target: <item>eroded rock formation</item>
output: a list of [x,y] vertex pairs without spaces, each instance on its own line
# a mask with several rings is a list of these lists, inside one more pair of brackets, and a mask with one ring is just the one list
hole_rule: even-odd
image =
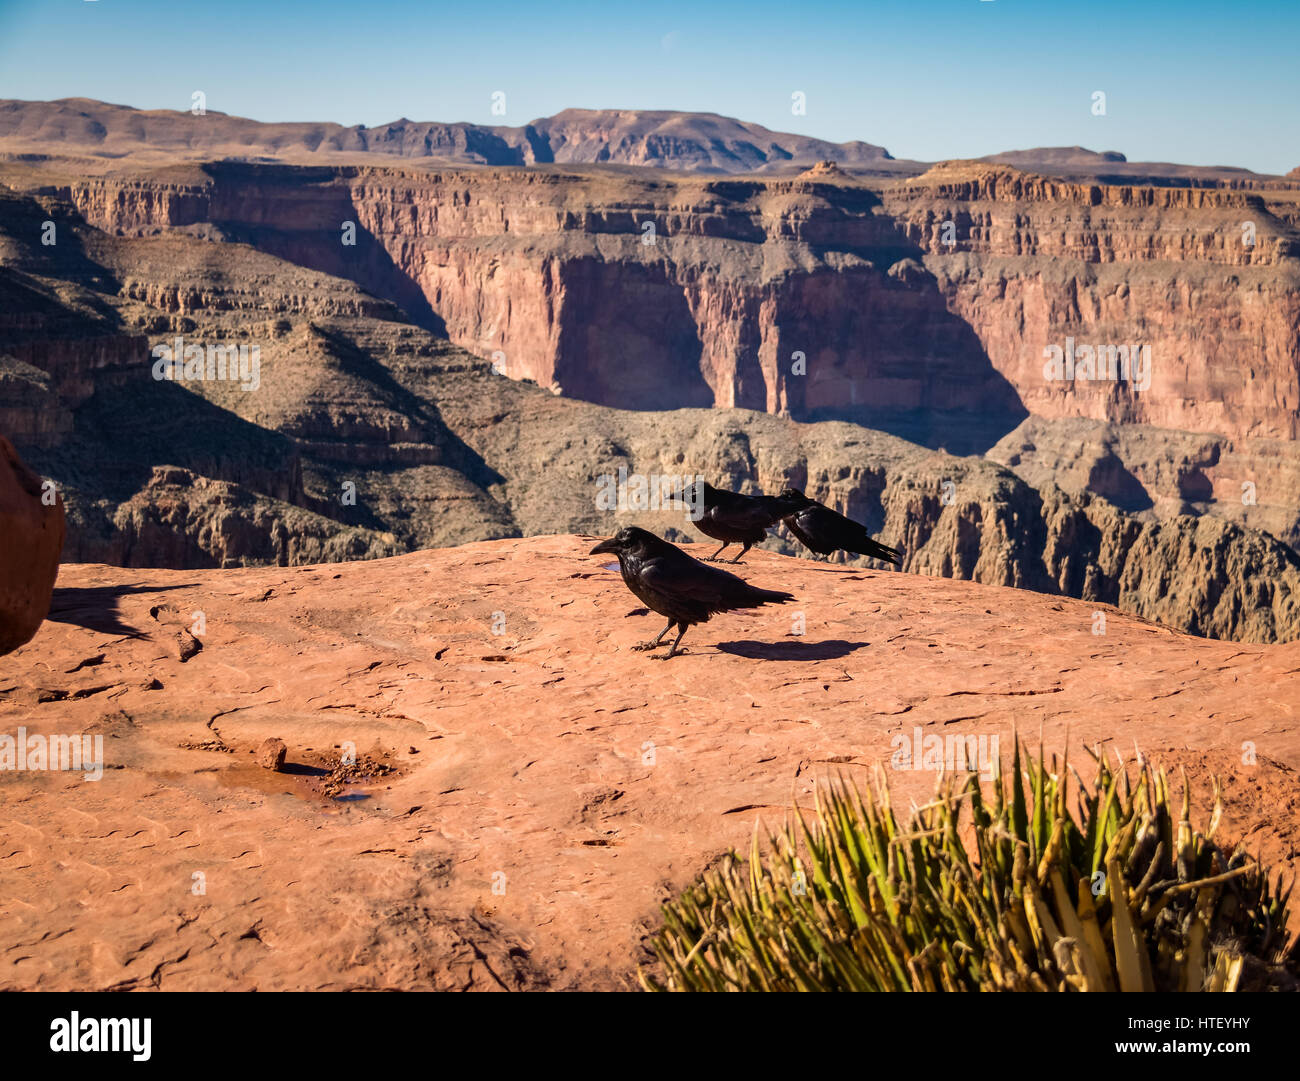
[[[279,256],[358,281],[512,374],[588,400],[635,409],[714,404],[877,422],[902,413],[1078,417],[1243,438],[1294,439],[1300,420],[1300,240],[1261,195],[1228,191],[1072,184],[987,165],[958,164],[877,190],[833,175],[786,180],[712,181],[502,170],[412,173],[214,166],[200,183],[103,179],[69,186],[64,192],[90,222],[109,231],[138,235],[205,222]],[[1048,379],[1044,350],[1069,343],[1100,349],[1146,347],[1150,379]],[[354,251],[341,242],[340,229],[350,220],[362,234]],[[397,295],[402,281],[418,286],[419,298]]]

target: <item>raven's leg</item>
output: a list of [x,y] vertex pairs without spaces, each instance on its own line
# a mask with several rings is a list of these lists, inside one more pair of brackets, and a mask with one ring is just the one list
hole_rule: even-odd
[[726,547],[730,546],[731,542],[725,542],[711,557],[705,557],[704,561],[718,561],[717,558]]
[[660,645],[663,638],[674,625],[674,621],[670,619],[668,623],[665,627],[654,640],[636,644],[632,648],[638,651],[652,650],[656,648]]
[[680,628],[679,634],[667,654],[657,655],[651,659],[661,659],[665,660],[670,658],[677,654],[679,645],[689,626],[683,622],[677,624]]
[[749,551],[753,544],[746,542],[740,554],[729,562],[733,564],[739,563],[741,558]]

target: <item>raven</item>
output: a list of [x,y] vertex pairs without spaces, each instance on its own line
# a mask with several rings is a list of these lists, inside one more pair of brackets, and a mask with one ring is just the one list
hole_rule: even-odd
[[700,532],[724,544],[705,561],[716,561],[725,548],[735,543],[743,544],[742,552],[729,562],[737,564],[751,547],[765,539],[767,529],[773,527],[795,508],[783,499],[764,495],[750,496],[718,489],[701,480],[682,490],[679,497],[691,505],[692,511],[689,518]]
[[679,632],[668,653],[654,659],[667,659],[674,656],[689,625],[706,622],[716,613],[795,600],[791,593],[757,589],[731,573],[707,566],[668,542],[643,529],[630,526],[592,548],[590,554],[609,553],[616,554],[625,584],[647,607],[668,618],[668,624],[654,640],[637,644],[633,649],[654,650],[675,624]]
[[838,550],[869,556],[902,566],[901,552],[873,540],[865,527],[807,497],[799,489],[785,488],[778,498],[795,508],[782,519],[793,535],[809,549],[819,554],[828,555]]

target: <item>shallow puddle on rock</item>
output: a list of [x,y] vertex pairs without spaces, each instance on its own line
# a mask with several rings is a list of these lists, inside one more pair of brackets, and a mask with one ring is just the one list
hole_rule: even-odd
[[257,765],[241,765],[230,766],[215,773],[219,785],[226,788],[250,789],[265,794],[285,794],[312,802],[324,802],[325,797],[313,790],[305,780],[292,775],[273,771]]
[[286,764],[284,771],[273,771],[251,762],[238,762],[219,768],[210,767],[193,771],[173,770],[154,771],[153,775],[158,781],[177,786],[196,785],[211,790],[215,788],[251,792],[269,796],[288,796],[316,806],[327,813],[363,806],[378,810],[384,805],[377,797],[385,794],[350,786],[332,795],[321,789],[330,775],[328,770],[319,766],[296,763]]

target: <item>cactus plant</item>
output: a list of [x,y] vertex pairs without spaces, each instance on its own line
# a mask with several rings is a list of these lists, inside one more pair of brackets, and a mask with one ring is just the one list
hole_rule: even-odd
[[[1183,991],[1297,987],[1297,950],[1286,934],[1289,889],[1239,847],[1229,852],[1213,840],[1222,810],[1220,785],[1214,780],[1214,808],[1204,833],[1191,823],[1191,786],[1183,774],[1181,804],[1176,810],[1168,778],[1142,759],[1113,768],[1095,751],[1096,779],[1090,788],[1066,764],[1025,755],[1017,738],[1009,774],[998,767],[986,792],[976,775],[942,777],[935,798],[899,822],[885,780],[877,775],[874,797],[842,779],[818,787],[814,815],[799,810],[763,843],[757,826],[747,863],[733,852],[663,908],[664,926],[651,942],[660,965],[641,973],[642,986],[654,990],[1058,990]],[[1079,787],[1076,813],[1066,805],[1071,772]]]

